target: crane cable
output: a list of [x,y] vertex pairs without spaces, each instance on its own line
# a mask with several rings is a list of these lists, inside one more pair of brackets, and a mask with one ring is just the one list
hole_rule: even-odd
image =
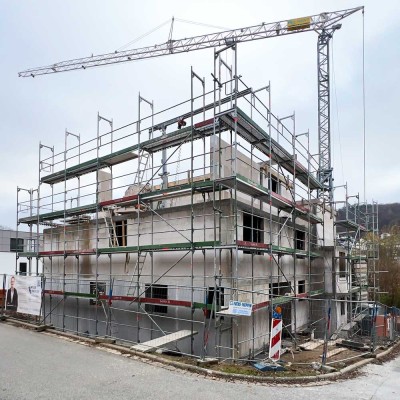
[[363,171],[364,185],[363,189],[364,193],[364,201],[366,204],[366,102],[365,79],[365,27],[364,8],[362,11],[362,37],[363,35],[362,42],[362,81],[363,103]]
[[193,21],[177,18],[175,18],[175,21],[177,21],[190,24],[195,25],[206,27],[213,28],[221,30],[231,30],[231,28],[224,27],[220,26],[212,25],[199,22]]
[[[164,22],[149,31],[148,32],[141,35],[129,42],[119,48],[114,51],[118,52],[123,50],[137,42],[153,33],[161,28],[166,25],[171,23],[171,22],[170,18]],[[177,18],[172,17],[172,21],[176,21],[189,24],[195,25],[223,30],[230,30],[230,28],[201,23],[199,22],[193,21]],[[172,26],[174,25],[171,25],[170,38],[169,37],[170,41],[172,38]]]
[[169,19],[161,24],[147,32],[141,35],[129,42],[119,48],[114,51],[118,52],[121,51],[125,49],[129,46],[135,43],[148,36],[167,24],[171,23]]
[[[362,78],[362,82],[363,122],[363,191],[364,203],[366,203],[366,101],[365,78],[365,25],[364,8],[362,14]],[[339,144],[340,159],[342,171],[342,178],[344,183],[344,172],[342,152],[340,126],[338,105],[336,87],[336,83],[334,63],[334,59],[333,54],[334,54],[333,47],[334,41],[332,37],[332,52],[331,54],[332,64],[333,86],[335,99],[337,124]],[[333,149],[334,152],[334,146]]]

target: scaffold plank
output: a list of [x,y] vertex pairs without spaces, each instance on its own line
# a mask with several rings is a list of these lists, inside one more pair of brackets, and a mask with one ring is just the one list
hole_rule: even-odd
[[237,110],[238,116],[247,122],[250,126],[255,128],[257,132],[258,132],[266,139],[265,143],[269,146],[269,141],[271,142],[271,146],[270,153],[272,153],[272,158],[276,157],[278,162],[287,170],[291,173],[296,175],[297,178],[305,185],[313,189],[323,188],[322,187],[318,180],[299,162],[297,160],[293,160],[293,154],[290,153],[277,142],[268,135],[262,128],[245,113],[239,108]]
[[294,209],[298,212],[297,216],[311,223],[321,223],[322,219],[313,214],[306,208],[277,193],[270,191],[263,186],[237,173],[236,177],[234,176],[219,179],[215,181],[219,186],[223,186],[231,188],[234,188],[236,182],[236,187],[238,191],[245,193],[265,202],[269,202],[271,199],[271,205],[281,209]]
[[54,184],[95,171],[99,169],[118,164],[138,158],[138,155],[132,151],[137,150],[137,146],[131,146],[104,156],[86,161],[77,165],[59,171],[43,177],[41,179],[41,183]]
[[240,192],[247,194],[261,200],[265,201],[269,201],[269,193],[268,189],[261,185],[239,174],[235,175],[237,176],[232,176],[215,180],[216,185],[233,189],[236,187]]
[[41,183],[54,184],[76,177],[84,175],[109,166],[116,165],[139,157],[136,153],[139,149],[144,150],[150,153],[155,153],[163,149],[179,145],[190,141],[199,139],[203,137],[213,135],[215,128],[219,128],[220,124],[218,120],[207,120],[193,126],[193,136],[191,126],[174,131],[164,136],[160,136],[143,142],[139,146],[138,144],[123,149],[105,156],[93,159],[65,169],[46,176],[41,179]]
[[113,205],[124,205],[137,202],[138,198],[138,195],[130,195],[132,196],[127,196],[120,198],[104,201],[99,203],[100,208],[101,207],[105,207]]
[[38,223],[60,219],[62,219],[66,217],[75,216],[87,213],[94,213],[97,208],[96,204],[88,204],[90,205],[85,205],[77,207],[64,210],[59,210],[47,213],[40,214],[22,218],[19,219],[19,223],[23,223],[30,224]]
[[324,289],[320,289],[316,290],[310,291],[309,296],[311,297],[320,296],[318,295],[323,295],[325,293]]
[[272,245],[272,250],[270,245],[265,243],[252,242],[246,241],[236,240],[236,243],[239,249],[243,249],[256,251],[277,253],[283,255],[294,255],[304,257],[309,257],[315,258],[320,257],[320,253],[312,252],[282,246]]
[[197,331],[185,330],[181,330],[158,338],[132,346],[131,349],[145,353],[153,351],[168,344],[190,337],[197,334]]
[[157,201],[173,198],[176,197],[188,195],[192,192],[192,187],[189,185],[180,185],[173,188],[163,189],[146,193],[141,196],[142,201],[150,201],[148,200]]
[[321,184],[301,163],[296,160],[293,161],[293,155],[291,154],[277,142],[273,139],[255,122],[239,108],[237,108],[237,116],[229,115],[224,115],[220,118],[232,129],[234,129],[236,123],[238,134],[265,154],[284,167],[289,172],[297,177],[303,184],[312,189],[321,189],[323,188]]
[[253,248],[258,249],[269,250],[270,248],[269,244],[263,243],[254,242],[248,241],[237,240],[236,243],[239,248]]
[[[368,257],[365,255],[355,255],[350,257],[350,260],[354,262],[361,262],[363,263],[367,261],[369,257]],[[373,258],[375,257],[371,257],[369,258]]]
[[166,251],[173,251],[194,249],[198,249],[213,248],[216,246],[220,245],[220,241],[204,241],[202,242],[197,242],[189,243],[191,242],[175,243],[159,244],[135,246],[126,246],[99,248],[98,251],[99,254],[122,253],[134,253],[139,251],[143,252],[145,251],[149,252]]
[[[213,181],[208,180],[204,181],[195,182],[188,184],[179,185],[169,188],[145,193],[138,195],[127,196],[102,202],[99,203],[99,207],[108,207],[113,205],[122,206],[132,204],[138,201],[139,198],[144,201],[170,198],[183,195],[186,192],[190,194],[192,190],[202,192],[213,191]],[[60,219],[66,217],[75,216],[86,213],[95,213],[97,208],[95,203],[69,209],[40,214],[39,217],[35,215],[28,217],[20,218],[19,223],[31,224]]]
[[[251,143],[256,143],[256,147],[261,151],[267,155],[271,155],[291,173],[295,173],[301,182],[313,189],[321,188],[321,186],[314,176],[308,173],[307,169],[296,160],[293,164],[292,155],[271,138],[272,149],[269,145],[270,140],[269,135],[252,120],[241,110],[238,107],[237,112],[239,124],[238,131],[240,135]],[[140,144],[140,148],[148,152],[156,152],[166,148],[175,146],[213,134],[216,127],[225,130],[233,127],[233,116],[226,114],[221,117],[222,126],[219,121],[207,120],[196,124],[193,128],[193,136],[191,126],[172,132],[166,135],[151,139]],[[53,184],[89,173],[105,167],[118,164],[139,157],[134,151],[139,150],[139,145],[135,145],[123,149],[105,156],[93,159],[46,176],[41,179],[42,183]]]
[[278,208],[285,209],[292,208],[294,207],[294,203],[290,200],[279,194],[274,192],[271,192],[271,197],[272,205]]
[[209,120],[206,120],[207,124],[203,126],[194,125],[192,131],[192,126],[190,126],[174,131],[163,136],[158,137],[142,143],[140,147],[150,153],[154,153],[162,150],[168,148],[180,145],[189,142],[193,139],[193,141],[213,134],[215,128],[218,129],[220,125],[219,121],[217,120],[211,124],[208,123]]
[[305,221],[309,221],[312,224],[322,223],[323,222],[322,218],[319,217],[315,214],[311,212],[310,208],[309,208],[303,204],[296,201],[295,206],[296,210],[302,212],[296,216],[305,220]]
[[18,252],[18,256],[21,257],[25,257],[30,258],[37,257],[38,253],[36,252]]
[[[215,102],[210,103],[206,105],[196,109],[188,112],[179,116],[160,123],[154,126],[152,130],[153,132],[156,130],[161,130],[168,126],[169,126],[178,122],[178,120],[184,120],[189,118],[193,115],[197,115],[203,113],[206,111],[211,110],[215,108]],[[247,88],[243,90],[235,93],[235,98],[238,99],[242,97],[246,96],[252,93],[252,88]],[[227,104],[232,102],[232,97],[233,96],[229,95],[217,101],[219,105]]]
[[40,257],[57,256],[61,256],[82,255],[92,255],[96,254],[96,249],[92,248],[92,249],[72,250],[61,250],[45,251],[41,251],[36,254]]
[[357,231],[358,230],[365,232],[367,231],[366,227],[354,221],[350,220],[346,219],[348,220],[337,220],[335,221],[335,225],[338,225],[347,229],[353,229]]
[[310,351],[315,349],[321,346],[325,342],[322,340],[312,340],[310,341],[299,345],[299,346],[302,350],[306,351]]

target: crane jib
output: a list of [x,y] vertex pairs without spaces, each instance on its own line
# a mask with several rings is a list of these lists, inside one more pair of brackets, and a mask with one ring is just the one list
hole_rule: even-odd
[[356,12],[364,9],[364,6],[355,8],[339,11],[321,13],[316,15],[269,23],[263,23],[258,25],[193,37],[183,39],[175,40],[170,39],[166,42],[158,45],[98,55],[92,55],[88,57],[80,58],[54,63],[50,65],[28,69],[17,74],[21,77],[32,77],[60,72],[98,67],[104,65],[115,64],[149,58],[151,58],[215,47],[233,45],[237,43],[263,39],[311,31],[315,31],[319,32],[332,30],[337,23],[341,20]]

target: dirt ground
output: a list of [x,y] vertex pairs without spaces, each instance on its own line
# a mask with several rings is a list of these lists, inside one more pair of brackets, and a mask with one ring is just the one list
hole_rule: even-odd
[[[338,370],[355,363],[367,357],[365,350],[355,350],[349,349],[332,344],[328,346],[328,352],[340,348],[343,350],[339,353],[328,357],[326,361],[327,369],[321,367],[322,359],[323,343],[313,350],[302,350],[298,348],[294,351],[286,351],[281,357],[279,364],[286,369],[283,371],[260,371],[254,367],[252,362],[241,361],[236,363],[228,362],[220,362],[217,364],[206,365],[205,368],[226,373],[241,374],[248,376],[263,376],[286,377],[317,376]],[[188,357],[175,356],[171,354],[162,354],[161,357],[171,360],[179,361],[188,364],[195,365],[197,361],[192,358]],[[382,363],[394,358],[400,354],[400,346],[397,346],[395,350],[383,359],[374,359],[373,363]],[[267,361],[268,355],[258,355],[258,362]],[[374,354],[379,354],[384,349],[378,349]]]

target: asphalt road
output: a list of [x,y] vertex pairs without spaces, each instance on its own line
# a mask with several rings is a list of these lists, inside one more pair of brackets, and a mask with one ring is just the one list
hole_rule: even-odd
[[360,400],[396,400],[400,399],[400,357],[384,365],[369,365],[363,369],[363,375],[355,379],[315,386],[278,386],[244,383],[235,383],[202,377],[198,375],[164,367],[150,362],[144,362],[63,339],[50,334],[36,332],[0,323],[0,400],[69,399],[112,399],[155,399],[159,400],[196,399],[255,399],[259,400],[278,399]]

